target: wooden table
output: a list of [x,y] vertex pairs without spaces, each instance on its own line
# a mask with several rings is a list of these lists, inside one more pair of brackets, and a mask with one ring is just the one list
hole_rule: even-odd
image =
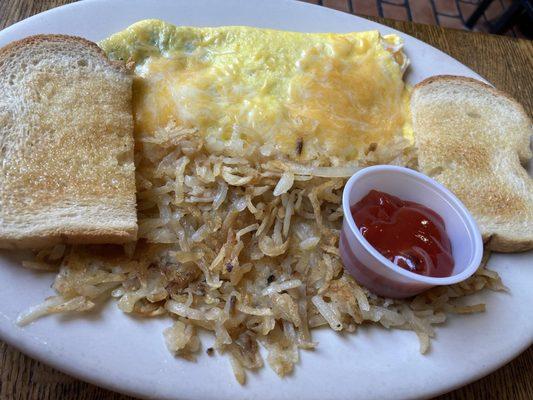
[[[422,40],[442,50],[471,68],[490,81],[497,87],[511,94],[525,106],[530,115],[533,113],[533,42],[508,38],[448,29],[412,23],[372,18],[378,21]],[[24,355],[0,341],[0,399],[32,399],[45,400],[49,399],[112,400],[124,400],[132,398],[108,391],[75,379],[40,363]],[[503,400],[533,400],[533,346],[526,352],[504,367],[490,375],[472,384],[439,397],[438,400],[486,399]],[[0,29],[42,11],[71,2],[73,0],[0,0]]]

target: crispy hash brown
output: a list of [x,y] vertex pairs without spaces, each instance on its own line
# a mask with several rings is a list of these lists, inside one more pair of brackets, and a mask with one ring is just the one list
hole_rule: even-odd
[[330,166],[319,160],[316,165],[306,166],[278,159],[271,155],[268,148],[230,149],[217,153],[207,151],[203,139],[192,130],[177,130],[170,127],[154,135],[137,138],[136,157],[140,242],[124,247],[57,247],[38,253],[36,261],[24,263],[28,267],[42,269],[60,267],[53,288],[59,293],[20,317],[19,323],[24,324],[43,315],[60,312],[89,310],[102,298],[115,297],[122,311],[148,317],[165,314],[174,317],[174,323],[164,333],[168,349],[179,356],[193,360],[200,347],[198,329],[212,331],[215,337],[214,349],[229,356],[237,381],[245,383],[245,369],[254,370],[263,366],[259,343],[267,350],[266,361],[280,377],[291,373],[299,359],[299,349],[315,349],[311,333],[312,328],[328,327],[336,331],[353,331],[363,323],[377,324],[383,327],[413,330],[418,337],[422,354],[428,350],[430,338],[435,334],[433,326],[445,321],[447,313],[466,313],[484,311],[484,305],[462,306],[459,299],[487,288],[501,290],[505,289],[496,273],[481,266],[474,276],[454,286],[435,288],[412,299],[396,300],[377,297],[345,274],[337,249],[338,236],[342,221],[341,194],[345,181],[358,167],[379,161],[406,165],[413,161],[412,154],[401,145],[381,154],[379,148],[368,153],[365,162],[344,167]]

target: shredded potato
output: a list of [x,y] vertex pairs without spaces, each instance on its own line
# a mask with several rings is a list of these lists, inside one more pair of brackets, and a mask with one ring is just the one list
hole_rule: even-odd
[[139,224],[139,242],[120,248],[109,246],[62,247],[39,253],[36,261],[25,266],[41,269],[61,263],[53,288],[59,293],[20,317],[20,325],[51,313],[86,310],[105,297],[115,297],[121,311],[147,317],[169,315],[176,320],[164,333],[168,350],[191,361],[199,350],[198,329],[210,330],[215,336],[214,349],[229,356],[236,380],[245,383],[246,371],[261,368],[264,363],[258,348],[260,343],[267,351],[267,363],[280,377],[291,373],[298,362],[300,349],[314,349],[317,344],[312,341],[311,329],[323,326],[338,331],[353,331],[363,323],[376,324],[383,327],[412,330],[418,335],[422,354],[428,350],[430,339],[435,336],[433,325],[445,322],[447,313],[464,313],[484,311],[484,305],[464,306],[457,301],[462,297],[484,289],[505,290],[497,274],[482,267],[467,281],[448,287],[437,287],[409,300],[384,299],[373,294],[344,272],[337,248],[342,219],[341,194],[346,178],[366,163],[383,162],[405,164],[412,160],[411,148],[398,144],[387,156],[370,153],[366,162],[339,165],[335,160],[318,160],[314,165],[301,165],[275,158],[263,149],[249,149],[246,159],[240,145],[233,149],[231,145],[208,146],[194,131],[168,128],[154,136],[137,138],[137,169]]

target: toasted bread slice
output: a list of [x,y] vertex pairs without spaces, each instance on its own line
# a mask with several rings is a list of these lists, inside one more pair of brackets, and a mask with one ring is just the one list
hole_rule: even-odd
[[411,100],[411,107],[420,171],[431,176],[442,183],[459,197],[475,218],[485,241],[490,249],[503,252],[524,251],[533,248],[533,181],[523,166],[531,157],[530,137],[533,133],[531,121],[522,106],[507,95],[481,82],[469,78],[450,76],[437,76],[425,80],[414,87]]
[[70,243],[119,243],[135,240],[137,231],[133,152],[132,77],[123,65],[109,61],[96,44],[81,38],[58,35],[38,35],[18,41],[0,49],[0,248],[37,248],[61,242]]

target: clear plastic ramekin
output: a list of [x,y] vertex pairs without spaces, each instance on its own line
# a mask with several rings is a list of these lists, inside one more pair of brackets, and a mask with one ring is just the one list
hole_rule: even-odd
[[[483,253],[482,239],[476,223],[466,208],[452,193],[439,183],[423,174],[407,168],[385,165],[380,165],[361,169],[348,180],[343,193],[343,207],[344,217],[339,246],[341,256],[346,270],[360,283],[378,295],[393,298],[404,298],[412,296],[438,285],[449,285],[465,280],[473,274],[480,264]],[[406,270],[394,264],[378,252],[362,235],[356,226],[350,208],[373,189],[384,192],[402,199],[419,203],[433,210],[443,218],[446,230],[451,242],[454,267],[451,277],[427,277]]]

